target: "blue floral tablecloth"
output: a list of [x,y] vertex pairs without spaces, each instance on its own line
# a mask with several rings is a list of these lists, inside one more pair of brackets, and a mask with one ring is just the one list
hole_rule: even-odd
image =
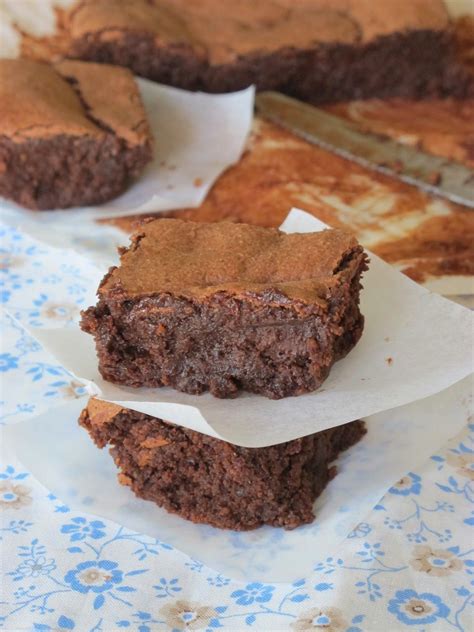
[[[287,585],[258,582],[238,583],[200,564],[198,550],[194,560],[164,542],[128,530],[109,521],[74,511],[49,492],[15,459],[5,460],[3,451],[0,476],[0,542],[1,552],[0,627],[11,632],[22,630],[110,632],[122,629],[139,632],[159,630],[283,630],[333,632],[389,631],[409,629],[428,632],[472,629],[474,595],[474,424],[428,461],[396,482],[362,523],[351,533],[336,556],[315,560],[312,575]],[[0,356],[2,425],[17,422],[65,403],[67,399],[84,397],[84,389],[27,335],[19,323],[37,326],[71,323],[92,298],[93,290],[75,267],[62,264],[54,275],[41,264],[47,248],[11,228],[0,229],[0,301],[16,319],[3,313]],[[70,279],[64,295],[63,275]]]

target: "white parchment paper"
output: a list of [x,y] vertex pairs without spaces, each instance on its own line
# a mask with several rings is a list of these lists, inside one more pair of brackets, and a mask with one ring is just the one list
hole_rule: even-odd
[[[235,399],[218,399],[208,394],[192,396],[167,388],[152,389],[146,388],[137,389],[122,387],[104,381],[98,372],[93,339],[78,328],[29,330],[53,354],[62,365],[87,384],[90,393],[123,406],[182,425],[197,431],[246,447],[262,447],[283,442],[428,397],[452,385],[472,372],[472,339],[473,315],[469,310],[424,289],[374,255],[370,255],[370,270],[364,275],[361,307],[366,319],[365,330],[359,343],[347,357],[335,364],[328,378],[317,392],[275,401],[258,395],[243,393]],[[325,229],[325,224],[305,212],[294,209],[281,227],[287,232],[309,232]]]
[[249,532],[238,533],[190,523],[148,502],[137,499],[130,490],[117,482],[117,471],[108,453],[95,447],[85,431],[78,426],[77,419],[86,400],[77,401],[32,419],[5,428],[3,448],[7,454],[14,453],[41,483],[75,510],[92,513],[115,521],[124,526],[167,542],[225,575],[240,580],[260,580],[265,582],[290,581],[310,575],[314,561],[335,555],[343,539],[357,526],[391,486],[435,452],[449,439],[462,430],[471,409],[472,382],[468,378],[432,397],[400,408],[375,415],[366,420],[368,432],[361,442],[343,454],[337,462],[338,473],[317,501],[315,522],[292,531],[268,527]]
[[218,95],[187,91],[162,85],[137,77],[138,83],[155,141],[154,160],[124,194],[100,206],[39,212],[24,209],[0,197],[0,211],[3,219],[30,232],[36,227],[40,228],[44,238],[45,225],[54,226],[55,231],[75,225],[80,221],[124,216],[149,211],[161,211],[185,207],[196,207],[201,204],[213,183],[224,170],[239,160],[252,124],[254,97],[253,87],[238,92]]

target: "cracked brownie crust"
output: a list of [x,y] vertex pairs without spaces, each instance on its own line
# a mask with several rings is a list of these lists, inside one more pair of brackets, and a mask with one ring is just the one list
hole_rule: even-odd
[[320,233],[286,235],[275,229],[228,223],[205,224],[168,219],[147,222],[133,238],[131,246],[122,253],[120,267],[111,269],[99,286],[99,303],[83,313],[81,327],[95,337],[100,372],[106,380],[130,386],[168,386],[194,395],[207,391],[218,397],[231,397],[244,390],[275,398],[301,394],[318,388],[328,374],[333,363],[347,354],[360,339],[364,320],[359,309],[360,276],[366,268],[366,258],[361,247],[351,235],[341,230],[327,230]]
[[336,467],[331,464],[338,454],[358,441],[365,433],[364,422],[356,421],[279,445],[263,448],[243,448],[110,403],[92,399],[80,416],[80,424],[86,429],[99,448],[109,445],[111,454],[120,472],[118,478],[121,483],[130,487],[135,494],[191,521],[226,529],[247,530],[266,525],[291,529],[314,520],[313,503],[336,473]]
[[145,113],[134,78],[128,70],[98,64],[70,61],[64,61],[53,66],[24,60],[0,60],[0,195],[31,209],[47,209],[98,204],[113,198],[123,191],[131,178],[138,175],[152,156],[152,140]]
[[70,17],[71,57],[128,66],[137,74],[182,88],[221,92],[236,90],[254,84],[260,89],[274,89],[317,103],[376,97],[400,96],[410,98],[441,96],[465,96],[473,90],[472,74],[457,60],[453,32],[442,0],[413,0],[400,9],[399,0],[385,0],[377,3],[358,0],[292,0],[238,0],[224,5],[216,0],[201,0],[191,3],[187,0],[82,0],[72,11]]

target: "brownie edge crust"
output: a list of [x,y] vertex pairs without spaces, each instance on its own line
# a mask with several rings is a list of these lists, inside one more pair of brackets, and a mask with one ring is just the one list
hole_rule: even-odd
[[347,354],[359,340],[363,329],[363,318],[359,309],[360,276],[366,268],[366,257],[361,247],[351,235],[340,230],[328,230],[317,233],[287,235],[279,231],[242,224],[222,223],[206,224],[159,218],[146,224],[132,239],[132,245],[122,253],[120,266],[112,269],[99,286],[99,303],[83,313],[81,328],[95,337],[100,371],[105,380],[134,387],[169,386],[192,395],[209,391],[216,397],[234,397],[240,389],[276,399],[316,390],[326,378],[333,363]]
[[120,483],[129,486],[138,497],[154,502],[168,511],[196,523],[204,523],[223,529],[248,530],[267,525],[291,529],[314,520],[313,503],[336,473],[336,467],[331,464],[339,453],[359,441],[366,431],[363,421],[356,421],[282,444],[264,448],[243,448],[110,403],[92,399],[82,413],[79,421],[100,449],[109,444],[111,455],[120,471],[118,478]]

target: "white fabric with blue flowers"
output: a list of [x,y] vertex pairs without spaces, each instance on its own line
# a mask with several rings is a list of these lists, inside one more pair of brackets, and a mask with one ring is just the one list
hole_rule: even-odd
[[[474,595],[474,425],[470,427],[421,467],[396,482],[365,520],[350,534],[336,557],[314,560],[312,575],[289,584],[237,583],[200,564],[198,550],[194,560],[161,541],[125,529],[118,524],[74,511],[55,497],[15,460],[0,463],[0,540],[1,554],[0,627],[11,632],[22,630],[92,632],[184,630],[280,630],[342,632],[417,630],[428,632],[465,631],[472,630]],[[45,248],[12,228],[1,229],[0,300],[20,322],[37,326],[62,326],[77,319],[78,311],[93,300],[93,289],[73,265],[61,264],[53,275],[43,267]],[[15,321],[3,314],[0,356],[2,424],[15,423],[85,394],[82,386],[40,348]]]

